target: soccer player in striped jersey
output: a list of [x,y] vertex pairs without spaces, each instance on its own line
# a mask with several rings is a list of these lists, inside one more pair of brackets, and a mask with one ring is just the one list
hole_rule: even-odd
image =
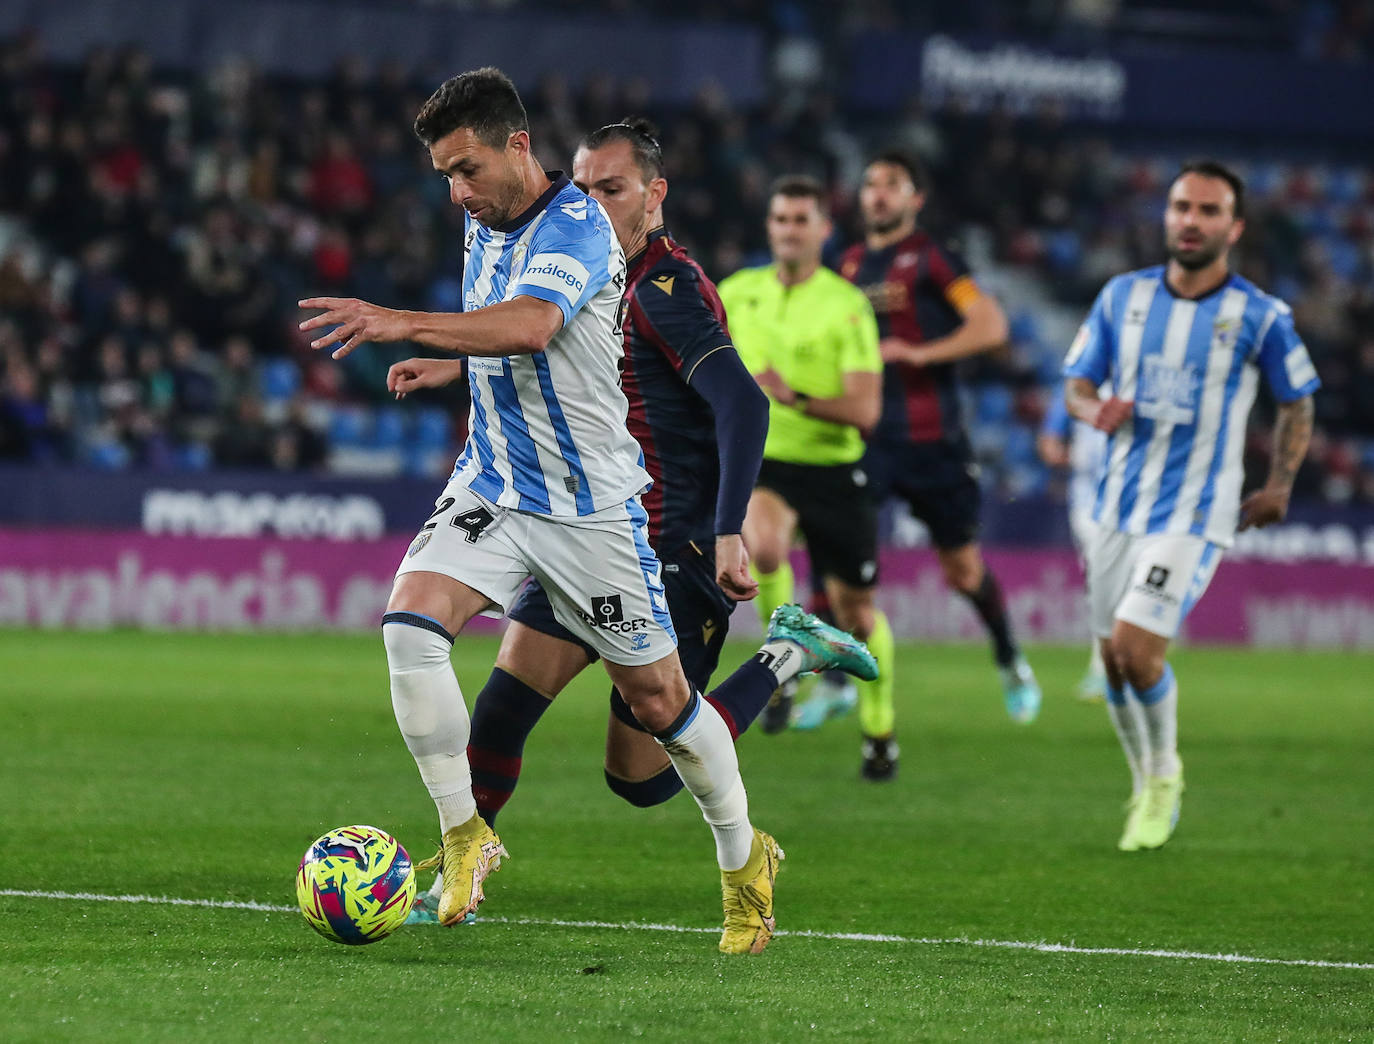
[[1007,322],[998,301],[980,288],[960,257],[939,244],[916,223],[931,185],[922,164],[898,151],[877,156],[866,168],[859,198],[866,238],[843,253],[839,272],[866,293],[878,318],[884,364],[882,415],[869,441],[864,463],[876,497],[899,496],[929,529],[946,583],[969,601],[990,635],[1009,716],[1018,723],[1031,723],[1040,711],[1041,691],[1015,640],[1000,586],[983,558],[978,540],[981,495],[976,466],[961,417],[956,362],[994,349],[1006,342]]
[[[655,130],[646,120],[630,118],[590,133],[580,144],[573,163],[573,181],[605,208],[629,261],[623,327],[625,350],[622,383],[629,404],[628,427],[642,448],[654,484],[642,500],[648,517],[648,539],[663,564],[665,593],[687,679],[702,693],[716,668],[734,604],[757,593],[740,531],[762,455],[767,427],[767,401],[738,357],[725,328],[725,313],[713,283],[664,227],[662,210],[668,187]],[[469,749],[478,813],[492,827],[518,784],[525,741],[555,697],[600,654],[558,622],[544,587],[534,580],[514,604],[494,669],[476,700]],[[663,803],[684,786],[663,750],[635,719],[618,692],[612,689],[604,775],[611,790],[638,808]],[[755,657],[706,695],[736,737],[750,725],[777,686],[777,674]],[[441,386],[457,378],[461,362],[417,358],[393,366],[394,384],[399,393]],[[411,923],[433,922],[438,893],[419,897]],[[852,644],[848,636],[834,635],[836,652]],[[795,606],[787,614],[814,626]]]
[[[1244,185],[1238,176],[1221,164],[1207,161],[1186,164],[1170,187],[1163,217],[1168,264],[1119,275],[1104,286],[1065,358],[1066,404],[1071,414],[1108,434],[1108,446],[1097,484],[1087,562],[1090,611],[1108,673],[1108,708],[1134,780],[1126,825],[1117,847],[1124,851],[1159,848],[1171,838],[1180,810],[1185,777],[1177,749],[1177,683],[1166,653],[1185,616],[1201,597],[1237,530],[1281,521],[1310,438],[1318,376],[1296,331],[1289,307],[1229,270],[1229,252],[1244,230]],[[1242,501],[1244,431],[1261,376],[1278,402],[1270,470],[1265,484]]]
[[[687,681],[678,656],[658,559],[647,541],[647,516],[639,498],[649,484],[640,449],[626,427],[627,404],[618,382],[623,349],[619,329],[626,260],[605,211],[559,172],[545,172],[532,153],[525,110],[512,83],[496,68],[464,73],[445,82],[423,106],[414,128],[465,214],[463,313],[399,312],[354,299],[318,298],[300,304],[326,309],[301,329],[333,328],[313,341],[315,349],[337,343],[336,358],[367,341],[409,341],[467,357],[472,407],[469,439],[446,488],[399,568],[383,626],[396,719],[438,811],[444,844],[435,862],[444,879],[437,917],[444,925],[460,922],[483,900],[483,882],[508,853],[477,810],[467,752],[470,721],[449,659],[454,637],[478,612],[506,612],[530,577],[538,577],[559,623],[598,652],[635,719],[653,733],[696,801],[715,838],[725,908],[724,953],[759,953],[773,935],[773,882],[782,852],[772,838],[752,826],[729,727]],[[774,659],[813,662],[804,635],[764,646]]]
[[[1081,561],[1093,528],[1092,510],[1096,497],[1097,476],[1106,443],[1105,434],[1089,425],[1070,416],[1061,391],[1054,396],[1037,437],[1037,450],[1042,460],[1052,468],[1069,469],[1068,512],[1072,539]],[[1105,698],[1106,677],[1099,644],[1094,636],[1090,641],[1090,653],[1088,667],[1078,686],[1078,698],[1091,701],[1100,701]]]

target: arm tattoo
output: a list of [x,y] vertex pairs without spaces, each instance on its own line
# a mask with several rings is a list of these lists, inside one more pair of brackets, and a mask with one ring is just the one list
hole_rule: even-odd
[[1305,456],[1313,429],[1314,407],[1311,395],[1279,406],[1273,436],[1272,457],[1268,485],[1290,489]]

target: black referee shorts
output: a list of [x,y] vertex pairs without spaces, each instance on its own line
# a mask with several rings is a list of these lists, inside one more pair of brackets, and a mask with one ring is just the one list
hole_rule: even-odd
[[777,494],[796,512],[814,571],[825,577],[833,577],[852,587],[867,588],[877,583],[877,514],[865,471],[858,462],[841,465],[808,465],[764,459],[756,486]]
[[966,440],[924,444],[870,445],[863,462],[870,476],[873,495],[879,504],[889,496],[899,497],[909,505],[913,515],[928,527],[934,547],[941,550],[953,550],[977,541],[980,529],[981,489],[977,479],[977,468]]

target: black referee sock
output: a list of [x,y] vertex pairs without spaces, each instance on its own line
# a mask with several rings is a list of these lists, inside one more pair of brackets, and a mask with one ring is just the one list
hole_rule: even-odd
[[1001,588],[989,568],[985,564],[981,584],[972,592],[962,592],[981,617],[992,639],[995,660],[999,667],[1010,667],[1018,656],[1018,649],[1012,635]]

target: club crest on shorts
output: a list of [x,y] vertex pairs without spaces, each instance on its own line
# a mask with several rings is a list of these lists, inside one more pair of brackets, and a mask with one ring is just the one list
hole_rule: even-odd
[[406,557],[411,558],[424,548],[430,540],[432,534],[431,531],[426,531],[417,535],[408,549]]

